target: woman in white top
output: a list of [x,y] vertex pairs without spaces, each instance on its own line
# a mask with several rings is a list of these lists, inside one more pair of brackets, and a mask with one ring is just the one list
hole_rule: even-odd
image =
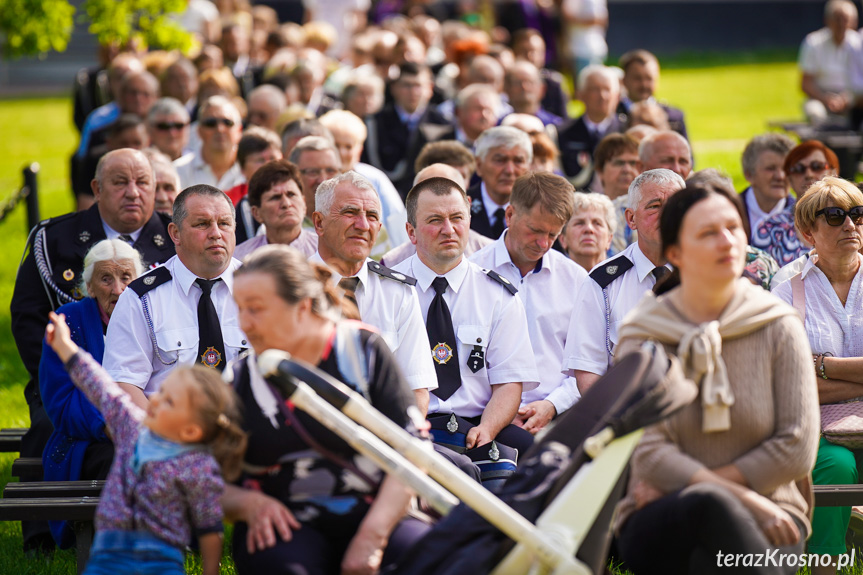
[[[813,354],[821,405],[835,403],[863,396],[863,289],[861,285],[861,263],[863,259],[859,252],[863,245],[863,194],[853,183],[834,177],[826,177],[811,186],[795,207],[795,222],[803,238],[815,248],[817,255],[808,260],[800,273],[772,290],[775,295],[805,311],[804,323]],[[851,507],[816,507],[813,519],[813,532],[809,544],[809,553],[837,555],[845,553],[845,535],[850,517]],[[857,484],[859,476],[855,456],[849,449],[827,442],[822,436],[813,475],[814,484]],[[813,567],[813,575],[835,572],[835,567]],[[802,298],[799,290],[795,293],[795,282],[802,282]]]

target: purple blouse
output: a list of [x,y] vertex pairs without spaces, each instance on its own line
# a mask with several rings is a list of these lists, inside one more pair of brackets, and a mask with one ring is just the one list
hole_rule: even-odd
[[164,461],[152,461],[144,464],[139,475],[135,473],[133,466],[135,449],[145,412],[113,381],[105,370],[84,350],[77,352],[67,363],[66,367],[73,381],[102,413],[115,443],[115,457],[98,505],[95,522],[97,530],[130,531],[147,531],[174,546],[183,548],[189,544],[192,537],[212,532],[221,532],[223,528],[220,498],[224,488],[219,466],[211,454],[205,450],[194,450]]

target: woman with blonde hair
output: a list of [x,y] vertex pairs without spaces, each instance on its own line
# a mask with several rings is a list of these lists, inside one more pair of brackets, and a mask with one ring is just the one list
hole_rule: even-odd
[[[860,250],[863,246],[863,193],[851,182],[828,176],[812,184],[805,195],[796,203],[794,219],[801,236],[817,251],[805,263],[799,273],[774,288],[773,293],[796,308],[802,316],[814,359],[814,366],[807,369],[817,375],[820,404],[835,404],[863,396],[863,293]],[[813,533],[809,543],[809,552],[834,556],[845,554],[845,537],[851,513],[851,507],[817,507],[813,516]],[[859,479],[856,455],[847,448],[831,443],[821,437],[813,475],[813,484],[857,484]],[[813,574],[818,575],[835,572],[835,566],[813,568]]]

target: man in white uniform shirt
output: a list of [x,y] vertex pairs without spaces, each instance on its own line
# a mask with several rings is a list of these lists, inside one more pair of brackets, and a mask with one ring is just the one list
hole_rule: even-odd
[[561,370],[564,346],[576,296],[588,274],[582,267],[551,247],[572,215],[574,188],[565,178],[554,174],[537,172],[520,177],[514,184],[510,203],[506,215],[508,226],[501,237],[472,256],[470,260],[483,268],[493,270],[517,287],[526,310],[529,334],[540,377],[540,387],[523,393],[515,423],[534,434],[547,425],[553,418],[573,405],[580,398],[574,377],[563,376]]
[[312,216],[318,239],[318,251],[309,260],[313,262],[324,263],[332,270],[334,279],[356,302],[362,321],[377,328],[395,357],[414,393],[419,408],[424,415],[429,403],[429,390],[438,386],[429,351],[429,345],[420,310],[413,278],[397,273],[370,259],[369,255],[381,228],[382,210],[379,197],[371,183],[356,172],[349,171],[323,182],[318,186],[315,198],[315,211]]
[[611,364],[617,340],[619,326],[624,318],[639,302],[647,291],[652,289],[657,280],[670,273],[662,255],[659,222],[661,210],[668,197],[685,187],[685,182],[678,174],[666,169],[655,169],[643,173],[633,180],[628,192],[630,204],[625,213],[629,227],[638,232],[638,240],[617,255],[597,265],[589,274],[591,279],[583,284],[576,299],[565,345],[563,364],[564,373],[576,377],[579,391],[583,394],[605,373]]
[[[514,286],[494,271],[484,270],[466,259],[463,254],[470,224],[469,198],[458,185],[446,178],[431,178],[414,186],[407,196],[408,233],[418,252],[395,267],[397,271],[416,278],[416,287],[431,346],[427,350],[435,359],[439,386],[432,393],[427,413],[460,416],[476,426],[467,431],[466,448],[480,447],[494,440],[524,453],[532,443],[532,435],[512,423],[520,405],[523,387],[527,392],[538,387],[539,379],[529,339],[524,337],[528,330],[525,310]],[[435,331],[443,322],[449,322],[446,328]]]
[[232,296],[233,272],[242,264],[232,257],[235,245],[235,217],[232,202],[222,191],[207,185],[198,185],[186,189],[177,196],[173,208],[173,220],[167,228],[178,254],[164,264],[132,282],[118,300],[107,332],[103,366],[138,405],[146,408],[149,396],[158,390],[170,371],[180,365],[202,364],[220,370],[248,344],[239,326],[237,308]]

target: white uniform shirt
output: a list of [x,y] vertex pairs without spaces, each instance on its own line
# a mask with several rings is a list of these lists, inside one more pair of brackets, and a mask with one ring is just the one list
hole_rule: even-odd
[[[813,353],[831,353],[836,357],[863,357],[863,287],[861,283],[863,275],[863,265],[859,269],[852,282],[846,303],[844,307],[826,276],[815,264],[814,258],[808,258],[801,271],[805,292],[805,328]],[[784,281],[771,292],[792,306],[792,281]],[[859,261],[863,264],[863,255],[858,255]]]
[[540,261],[540,266],[523,277],[513,262],[505,244],[506,230],[501,237],[470,257],[471,261],[484,268],[493,270],[517,287],[526,311],[528,330],[539,375],[540,387],[522,394],[522,405],[545,399],[553,404],[558,414],[562,413],[576,402],[580,396],[575,379],[563,375],[561,371],[564,347],[576,297],[581,286],[588,276],[583,268],[557,251],[551,249]]
[[[458,344],[457,352],[462,385],[446,402],[431,393],[428,413],[454,413],[463,417],[474,417],[482,414],[491,397],[493,385],[522,381],[524,391],[538,388],[539,379],[528,335],[527,319],[522,301],[517,295],[513,296],[506,288],[487,276],[479,266],[463,258],[461,263],[445,275],[449,285],[444,298],[450,311]],[[396,270],[417,279],[416,289],[420,302],[422,318],[426,318],[435,292],[431,285],[437,275],[414,255],[397,266]],[[486,365],[474,374],[466,364],[475,346],[482,347]],[[431,359],[431,345],[424,352]]]
[[199,184],[205,184],[213,186],[223,191],[229,190],[237,185],[242,184],[245,180],[238,163],[234,163],[231,167],[221,178],[217,179],[211,168],[203,159],[200,152],[180,157],[173,162],[179,176],[182,189]]
[[[103,365],[113,380],[130,384],[142,389],[147,397],[158,390],[170,371],[178,366],[200,363],[198,352],[199,337],[197,315],[197,307],[202,291],[195,283],[196,277],[175,255],[163,265],[171,272],[171,280],[145,293],[153,326],[151,331],[144,317],[141,298],[131,289],[126,289],[120,297],[112,314],[106,337]],[[246,338],[239,326],[237,307],[232,297],[233,272],[242,264],[234,258],[220,278],[224,280],[212,286],[211,298],[219,316],[226,357],[222,361],[230,361],[244,348],[248,347]],[[152,338],[154,334],[160,353],[155,353]]]
[[[605,266],[616,265],[611,261],[624,256],[635,265],[613,281],[604,290],[592,278],[584,282],[576,300],[566,340],[563,362],[563,373],[573,375],[576,370],[603,375],[611,364],[618,339],[618,330],[623,319],[655,285],[655,279],[651,272],[656,266],[642,253],[637,242],[630,245],[619,254],[598,264],[592,272]],[[609,322],[605,323],[607,310]],[[606,311],[606,296],[609,307]],[[606,334],[610,351],[607,348]]]
[[[416,292],[412,286],[379,275],[369,271],[368,264],[380,265],[368,258],[356,276],[359,280],[355,295],[362,321],[376,328],[393,354],[405,378],[411,389],[433,389],[438,387],[436,373],[432,361],[428,339]],[[310,262],[326,265],[318,252],[309,258]],[[343,278],[333,270],[333,281],[336,283]]]

